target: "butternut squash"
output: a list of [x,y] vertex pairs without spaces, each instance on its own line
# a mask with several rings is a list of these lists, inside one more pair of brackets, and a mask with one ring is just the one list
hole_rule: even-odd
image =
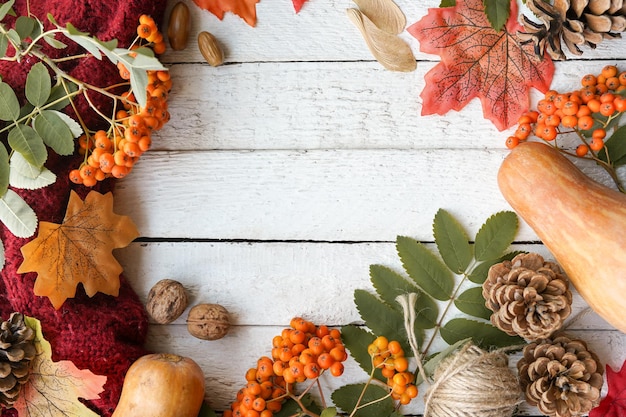
[[626,195],[592,180],[581,171],[566,157],[555,148],[539,142],[528,142],[517,145],[505,159],[498,172],[498,185],[504,197],[521,218],[532,228],[567,274],[575,288],[595,312],[620,331],[626,332],[626,308],[625,304],[626,290]]
[[205,390],[205,382],[202,369],[192,359],[173,354],[162,353],[144,355],[136,360],[130,367],[125,376],[120,399],[112,417],[197,417],[203,402]]

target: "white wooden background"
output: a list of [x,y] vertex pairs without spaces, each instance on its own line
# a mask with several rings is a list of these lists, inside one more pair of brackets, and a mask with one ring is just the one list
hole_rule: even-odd
[[[296,15],[290,0],[262,0],[257,6],[258,23],[254,29],[232,13],[220,20],[186,0],[192,13],[191,38],[186,51],[169,51],[161,57],[170,70],[174,85],[169,102],[172,117],[129,177],[119,182],[116,191],[116,212],[130,216],[138,225],[142,237],[117,254],[134,289],[144,301],[150,288],[161,278],[177,279],[186,286],[193,304],[206,302],[223,304],[231,314],[233,326],[228,336],[218,341],[201,341],[186,333],[185,314],[172,325],[150,325],[148,349],[174,352],[191,357],[205,369],[208,398],[214,410],[226,409],[244,383],[244,373],[261,356],[270,354],[271,339],[298,314],[316,323],[337,326],[360,322],[352,297],[356,288],[370,289],[369,264],[382,264],[402,270],[393,242],[399,234],[432,243],[431,220],[440,207],[459,217],[471,237],[490,214],[510,209],[496,186],[496,172],[507,151],[503,142],[510,132],[499,132],[483,115],[478,100],[461,111],[439,116],[420,117],[425,73],[435,65],[439,57],[420,53],[418,42],[405,32],[401,35],[411,46],[418,61],[417,71],[406,73],[389,72],[373,59],[359,31],[349,21],[345,9],[356,6],[349,0],[310,0]],[[625,41],[613,39],[584,54],[582,59],[557,63],[552,87],[566,92],[577,87],[582,73],[598,73],[608,62],[626,68]],[[593,314],[585,315],[573,325],[573,333],[585,339],[606,363],[617,369],[626,358],[626,337]],[[215,34],[225,51],[226,64],[215,69],[204,62],[195,44],[196,34],[205,30]],[[440,1],[395,0],[412,25]],[[365,380],[365,374],[349,359],[344,377],[328,381],[328,392],[345,383]],[[520,242],[537,241],[535,234],[523,223],[518,236]],[[516,247],[550,256],[542,245],[527,244]],[[422,408],[419,402],[403,410],[417,415]],[[606,181],[594,167],[585,167],[593,177]],[[575,312],[585,310],[584,302],[575,297]],[[525,406],[523,413],[532,414],[538,411]]]

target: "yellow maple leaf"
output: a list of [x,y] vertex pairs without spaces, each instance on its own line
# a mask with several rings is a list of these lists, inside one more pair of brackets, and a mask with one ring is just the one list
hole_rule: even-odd
[[61,224],[40,221],[38,237],[20,248],[24,259],[17,272],[38,272],[34,287],[34,293],[39,296],[48,296],[55,309],[59,309],[67,298],[74,298],[77,284],[82,283],[87,294],[90,298],[98,292],[114,296],[118,296],[120,284],[119,277],[123,269],[112,253],[113,249],[125,247],[139,236],[138,230],[129,217],[115,214],[113,210],[113,193],[101,194],[93,190],[83,200],[72,190],[64,219]]
[[64,360],[56,362],[52,362],[52,352],[50,343],[43,337],[40,320],[25,316],[25,323],[35,331],[35,346],[37,354],[31,363],[31,368],[28,381],[23,387],[17,402],[14,406],[19,416],[40,417],[65,417],[69,416],[82,417],[97,417],[98,415],[81,403],[78,398],[90,400],[99,398],[99,394],[104,390],[107,377],[93,374],[89,369],[80,370],[70,361]]

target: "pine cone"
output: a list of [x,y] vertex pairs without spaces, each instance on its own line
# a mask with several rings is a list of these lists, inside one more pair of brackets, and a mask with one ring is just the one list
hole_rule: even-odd
[[552,4],[543,0],[527,0],[526,4],[539,20],[538,22],[523,15],[522,22],[526,32],[518,32],[518,38],[522,44],[533,43],[536,56],[542,58],[547,50],[550,57],[555,60],[563,60],[567,58],[562,49],[562,41],[572,54],[578,55],[582,54],[581,46],[587,46],[593,49],[604,39],[619,38],[626,27],[626,3],[622,0],[554,0]]
[[556,263],[544,261],[543,257],[537,254],[518,254],[510,261],[505,261],[494,265],[489,269],[488,276],[483,285],[483,295],[486,307],[493,311],[490,319],[494,325],[510,335],[518,335],[528,340],[536,340],[548,337],[562,326],[563,322],[571,312],[572,295],[569,289],[569,280]]
[[17,401],[22,385],[26,383],[29,377],[31,360],[36,356],[36,350],[34,342],[35,334],[33,330],[24,323],[24,316],[20,313],[12,313],[8,321],[5,321],[0,324],[0,404],[10,408]]
[[549,416],[564,417],[571,417],[584,415],[598,404],[603,383],[603,369],[596,354],[588,350],[585,341],[571,339],[565,336],[559,336],[551,340],[546,340],[529,344],[524,347],[523,356],[517,364],[521,386],[527,400],[530,404],[538,407],[541,412]]

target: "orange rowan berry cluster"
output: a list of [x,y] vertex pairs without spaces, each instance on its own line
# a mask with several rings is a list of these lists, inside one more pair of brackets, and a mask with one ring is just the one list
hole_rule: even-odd
[[527,139],[533,134],[540,139],[550,142],[555,140],[559,134],[576,132],[583,143],[576,148],[576,156],[583,157],[588,154],[590,150],[596,152],[603,149],[608,126],[611,121],[620,116],[626,109],[626,71],[620,73],[617,67],[613,65],[606,65],[598,75],[588,74],[581,78],[581,89],[566,93],[562,93],[552,90],[546,92],[544,97],[537,104],[537,110],[527,112],[520,117],[515,133],[506,139],[506,146],[511,149]]
[[237,394],[237,398],[231,405],[230,409],[224,412],[223,417],[270,417],[282,409],[282,405],[293,392],[294,384],[316,379],[326,371],[330,372],[334,376],[339,376],[343,374],[344,368],[343,363],[348,357],[346,350],[341,340],[341,332],[336,329],[330,329],[324,325],[316,326],[311,322],[299,317],[294,317],[290,322],[290,327],[285,329],[278,335],[273,338],[271,356],[263,356],[257,362],[257,366],[248,370],[245,376],[247,383]]
[[[100,130],[83,134],[78,140],[80,153],[86,156],[79,168],[70,171],[69,176],[72,182],[90,187],[109,177],[122,178],[128,175],[141,155],[151,147],[152,141],[152,133],[162,128],[164,124],[168,122],[170,117],[167,100],[172,84],[168,71],[161,70],[157,71],[148,71],[147,102],[143,108],[138,105],[132,90],[128,90],[120,95],[118,101],[124,108],[117,111],[108,131]],[[148,35],[145,39],[152,43],[155,53],[159,53],[156,48],[161,42],[165,46],[162,35],[156,28],[156,24],[150,16],[142,15],[139,20],[138,33],[143,26],[150,28],[149,32],[142,32],[142,35]],[[118,67],[121,77],[126,80],[130,79],[130,73],[120,61]]]
[[418,393],[418,387],[414,384],[415,376],[412,372],[408,371],[409,364],[404,351],[400,343],[394,340],[390,341],[385,336],[378,336],[368,347],[368,352],[372,360],[373,367],[381,369],[382,374],[387,380],[387,384],[390,388],[392,398],[398,401],[403,405],[409,404],[411,400],[417,397]]

